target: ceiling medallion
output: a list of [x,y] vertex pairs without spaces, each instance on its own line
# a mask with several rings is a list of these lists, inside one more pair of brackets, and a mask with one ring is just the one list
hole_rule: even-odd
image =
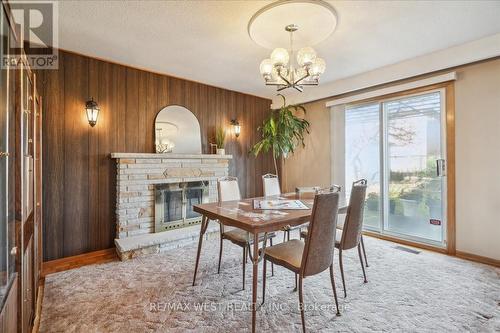
[[337,24],[337,16],[334,8],[324,1],[302,0],[282,0],[271,4],[258,11],[251,19],[248,25],[248,32],[250,36],[257,44],[269,48],[281,46],[288,42],[288,48],[280,47],[274,48],[269,58],[262,61],[260,65],[260,72],[265,81],[265,85],[277,86],[277,90],[281,91],[288,88],[293,88],[302,93],[304,86],[315,86],[319,84],[319,80],[326,68],[325,60],[317,56],[316,52],[311,46],[323,41],[333,33]]

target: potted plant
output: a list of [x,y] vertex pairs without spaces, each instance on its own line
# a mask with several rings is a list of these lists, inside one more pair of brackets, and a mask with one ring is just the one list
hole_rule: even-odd
[[417,215],[419,206],[423,196],[421,188],[414,188],[408,191],[402,191],[399,197],[403,207],[403,215],[409,217]]
[[[389,213],[392,214],[397,214],[398,209],[396,209],[401,207],[400,197],[399,199],[401,192],[402,191],[392,186],[391,187],[389,191]],[[399,209],[400,212],[403,209]]]
[[371,192],[367,194],[366,205],[367,209],[374,211],[378,211],[379,207],[379,202],[380,198],[378,193],[374,192]]
[[225,141],[226,132],[225,131],[222,127],[218,127],[216,130],[216,134],[215,139],[217,147],[217,155],[225,155],[225,151],[224,147]]
[[430,218],[439,219],[441,219],[442,211],[441,201],[441,197],[439,192],[431,192],[426,194],[425,199],[425,203],[427,206],[429,210],[429,214]]
[[300,112],[306,113],[306,109],[301,105],[287,105],[285,97],[281,94],[277,94],[283,98],[283,105],[280,109],[272,109],[269,116],[258,129],[261,134],[262,139],[253,146],[250,152],[257,156],[261,151],[265,152],[272,151],[275,171],[278,175],[277,158],[286,158],[291,152],[292,154],[300,143],[305,148],[304,137],[305,133],[309,133],[310,123],[306,120],[298,117],[293,113]]

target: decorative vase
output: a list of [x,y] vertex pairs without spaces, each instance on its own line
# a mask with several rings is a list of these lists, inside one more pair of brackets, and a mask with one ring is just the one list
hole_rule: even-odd
[[225,155],[225,149],[223,148],[217,148],[216,153],[217,151],[217,155]]

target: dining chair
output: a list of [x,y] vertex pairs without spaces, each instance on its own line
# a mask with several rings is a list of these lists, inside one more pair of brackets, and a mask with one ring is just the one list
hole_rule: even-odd
[[263,186],[263,192],[265,197],[273,196],[277,196],[281,195],[281,191],[278,176],[273,174],[266,174],[262,176]]
[[[247,257],[248,258],[247,249],[254,241],[249,237],[247,237],[247,232],[238,228],[230,228],[226,227],[221,223],[219,221],[220,229],[220,248],[218,264],[218,275],[220,272],[224,239],[229,241],[238,246],[242,247],[243,251],[243,290],[245,290],[245,277]],[[235,177],[226,176],[219,179],[217,183],[218,193],[218,202],[231,201],[236,201],[241,200],[241,196],[238,183],[238,179]],[[273,242],[272,239],[276,235],[273,233],[268,233],[267,236],[272,247]],[[264,235],[259,236],[259,242],[265,240]],[[274,275],[274,269],[272,266],[272,275]]]
[[339,202],[339,188],[329,191],[325,193],[321,192],[315,195],[310,222],[308,228],[308,234],[304,241],[295,239],[269,247],[264,250],[263,287],[262,303],[265,303],[266,273],[267,261],[284,267],[292,271],[299,276],[299,301],[303,331],[305,332],[305,320],[303,296],[303,282],[304,278],[318,274],[329,268],[330,272],[330,277],[337,311],[337,315],[340,315],[333,271],[333,259],[336,227]]
[[343,266],[342,255],[343,251],[355,248],[357,247],[359,257],[364,277],[364,283],[368,283],[367,279],[361,251],[363,222],[363,215],[366,196],[367,183],[367,179],[362,179],[353,183],[344,225],[342,230],[337,229],[337,238],[340,238],[340,242],[336,242],[335,246],[339,249],[339,261],[345,298],[347,296],[346,289]]
[[[263,186],[263,191],[264,197],[276,196],[280,196],[282,192],[281,191],[279,181],[279,176],[272,174],[266,174],[262,176]],[[284,233],[283,236],[283,242],[290,239],[290,235],[291,231],[298,229],[300,230],[301,226],[296,226],[292,227],[288,226],[283,228]]]
[[[362,239],[363,214],[367,185],[367,179],[362,179],[353,183],[350,197],[345,219],[342,228],[336,230],[336,236],[335,247],[339,249],[339,262],[344,293],[344,297],[347,297],[342,256],[343,251],[356,248],[357,246],[358,254],[362,269],[364,278],[364,283],[368,282],[366,277],[365,266],[363,262],[361,246],[363,246],[363,253],[364,251],[364,245]],[[307,237],[307,232],[302,232],[300,237],[304,238]]]
[[[362,233],[360,237],[360,243],[362,251],[364,258],[365,267],[369,267],[369,265],[367,259],[364,242],[363,233]],[[338,221],[337,225],[337,229],[343,229],[344,223],[345,223],[345,219],[342,219]]]

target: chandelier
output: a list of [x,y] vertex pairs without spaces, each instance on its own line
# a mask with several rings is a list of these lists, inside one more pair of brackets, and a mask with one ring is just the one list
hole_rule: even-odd
[[296,59],[294,59],[294,43],[293,34],[300,28],[295,24],[289,24],[284,28],[289,34],[290,45],[289,52],[284,48],[275,48],[268,59],[264,59],[260,65],[260,72],[264,79],[266,85],[277,86],[277,91],[281,91],[288,88],[293,88],[302,93],[304,86],[318,86],[320,77],[324,72],[327,65],[323,59],[318,57],[314,49],[308,46],[302,48],[297,52]]

